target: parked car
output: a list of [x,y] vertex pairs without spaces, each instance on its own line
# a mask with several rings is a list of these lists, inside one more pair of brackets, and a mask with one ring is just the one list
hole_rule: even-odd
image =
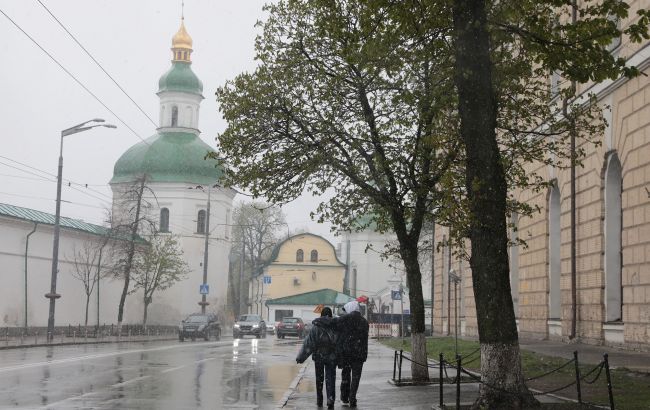
[[278,339],[283,338],[287,335],[291,335],[296,336],[301,339],[307,334],[306,326],[302,319],[298,317],[286,317],[282,319],[282,321],[278,322],[276,329],[276,335]]
[[240,316],[238,321],[233,325],[233,337],[238,338],[242,337],[246,335],[253,335],[259,338],[265,338],[266,336],[267,330],[265,321],[261,317],[260,315],[254,314],[248,314]]
[[213,336],[215,340],[220,340],[221,332],[221,327],[216,315],[212,314],[204,314],[196,313],[188,316],[179,326],[179,341],[183,342],[186,338],[190,338],[193,342],[197,338],[204,338],[205,341],[209,341]]
[[276,325],[273,323],[267,323],[266,326],[266,332],[269,334],[275,334]]

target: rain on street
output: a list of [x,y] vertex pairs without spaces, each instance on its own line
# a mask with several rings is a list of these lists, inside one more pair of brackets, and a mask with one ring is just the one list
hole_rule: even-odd
[[175,409],[272,408],[281,400],[300,368],[295,362],[297,340],[255,339],[228,339],[216,342],[178,342],[107,344],[76,346],[58,346],[0,351],[0,409],[72,409]]

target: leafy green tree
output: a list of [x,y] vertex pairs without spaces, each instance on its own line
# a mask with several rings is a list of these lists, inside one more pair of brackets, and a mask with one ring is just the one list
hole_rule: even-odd
[[[424,310],[418,250],[423,224],[444,195],[438,191],[438,185],[459,155],[460,144],[453,127],[454,121],[451,65],[441,57],[447,48],[445,38],[433,35],[426,41],[416,41],[402,34],[400,27],[387,18],[387,11],[363,1],[306,1],[281,1],[268,7],[269,17],[256,44],[260,66],[252,73],[242,74],[217,91],[217,98],[229,126],[219,138],[221,151],[230,162],[231,181],[274,203],[288,202],[306,191],[318,196],[331,186],[336,194],[317,208],[320,220],[329,220],[340,230],[363,228],[355,224],[363,216],[380,230],[394,232],[398,241],[397,252],[403,261],[407,275],[412,323],[412,338],[415,362],[425,363]],[[412,364],[412,374],[415,379],[428,379],[428,367]],[[423,17],[436,18],[426,12]]]
[[191,270],[183,258],[183,253],[177,240],[173,235],[155,234],[149,238],[149,246],[142,252],[136,254],[131,275],[132,287],[129,293],[133,294],[142,291],[144,308],[143,313],[143,326],[147,326],[147,314],[149,305],[153,302],[154,294],[169,288],[187,276]]

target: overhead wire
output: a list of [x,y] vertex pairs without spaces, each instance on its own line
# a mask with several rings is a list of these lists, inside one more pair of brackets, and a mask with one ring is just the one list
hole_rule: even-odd
[[45,6],[41,0],[37,0],[38,2],[47,12],[61,27],[88,56],[120,90],[136,107],[156,128],[158,126],[155,122],[144,110],[126,91],[114,78],[80,42],[68,29],[53,13],[49,8]]
[[108,111],[123,125],[128,129],[138,138],[147,145],[151,145],[132,128],[105,103],[84,84],[61,63],[31,36],[18,24],[1,9],[0,8],[0,13],[4,15],[7,19],[42,51],[80,86],[98,102]]

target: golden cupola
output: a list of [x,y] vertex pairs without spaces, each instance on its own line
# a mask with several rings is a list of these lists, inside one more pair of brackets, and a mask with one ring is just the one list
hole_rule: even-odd
[[186,30],[184,23],[184,19],[181,20],[181,25],[177,33],[173,36],[172,41],[172,48],[173,56],[172,61],[177,62],[175,61],[186,62],[191,62],[192,44],[192,39]]

